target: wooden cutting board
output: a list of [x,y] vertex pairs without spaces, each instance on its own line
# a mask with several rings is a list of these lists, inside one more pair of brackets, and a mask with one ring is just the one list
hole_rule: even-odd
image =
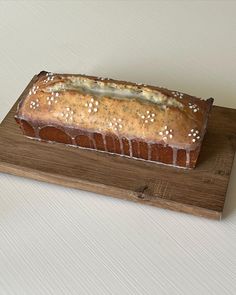
[[[222,215],[224,204],[236,147],[236,109],[225,108],[214,106],[209,121],[208,132],[205,137],[197,167],[193,170],[186,170],[127,158],[95,151],[71,147],[60,144],[50,144],[31,140],[23,136],[14,118],[18,100],[0,125],[0,172],[3,172],[47,182],[80,189],[151,205],[215,219],[220,219]],[[19,99],[23,96],[28,86]]]

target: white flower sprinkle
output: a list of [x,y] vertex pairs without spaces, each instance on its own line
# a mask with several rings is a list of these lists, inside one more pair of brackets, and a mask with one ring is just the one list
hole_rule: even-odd
[[93,110],[94,112],[98,112],[96,111],[99,109],[95,108]]
[[172,129],[169,129],[167,125],[161,130],[163,131],[159,131],[159,135],[163,136],[162,138],[163,140],[167,140],[169,138],[167,137],[172,138],[173,138]]
[[153,113],[150,112],[152,111],[147,110],[145,114],[139,114],[138,112],[138,114],[141,118],[142,119],[143,119],[145,123],[152,122],[154,122],[153,118],[152,120],[151,117],[155,117],[155,114]]
[[94,102],[94,98],[91,98],[91,102]]
[[94,105],[91,103],[89,103],[88,106],[91,107]]
[[118,130],[122,129],[123,125],[118,123],[119,122],[123,121],[119,118],[113,117],[115,118],[111,118],[113,119],[111,120],[115,122],[109,122],[109,126],[113,128],[113,130],[115,130],[120,131]]
[[177,92],[172,91],[172,95],[173,93],[174,97],[178,97],[182,99],[183,97],[183,93],[178,92],[176,91]]
[[88,103],[85,103],[85,106],[88,107]]
[[95,105],[98,105],[98,101],[97,102],[96,100]]
[[200,110],[197,104],[192,104],[190,101],[189,106],[189,108],[192,109],[192,110],[194,113],[199,111]]
[[197,140],[201,139],[200,138],[199,134],[198,136],[196,135],[200,133],[199,132],[199,130],[195,129],[191,129],[191,133],[188,134],[189,137],[192,137],[192,142],[194,142],[194,144]]
[[88,109],[88,111],[90,114],[92,110],[90,109]]

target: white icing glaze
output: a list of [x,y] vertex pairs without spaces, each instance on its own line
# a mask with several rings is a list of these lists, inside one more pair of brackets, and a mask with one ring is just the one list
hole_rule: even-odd
[[87,77],[75,76],[69,76],[63,85],[60,81],[49,88],[53,91],[70,90],[74,90],[78,91],[82,93],[87,93],[92,95],[96,97],[103,96],[119,99],[130,99],[134,98],[152,102],[164,108],[169,107],[183,108],[183,104],[174,98],[168,97],[160,92],[156,90],[152,90],[144,86],[140,87],[132,85],[120,85],[116,83],[100,81],[95,81]]

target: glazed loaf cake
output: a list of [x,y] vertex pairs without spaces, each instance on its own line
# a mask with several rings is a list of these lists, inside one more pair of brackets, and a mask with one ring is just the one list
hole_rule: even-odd
[[182,93],[161,88],[147,85],[83,75],[55,74],[43,71],[36,76],[32,87],[19,103],[15,118],[26,136],[34,139],[52,142],[56,142],[120,155],[160,163],[187,168],[195,167],[205,132],[209,113],[213,102],[212,98],[204,100]]

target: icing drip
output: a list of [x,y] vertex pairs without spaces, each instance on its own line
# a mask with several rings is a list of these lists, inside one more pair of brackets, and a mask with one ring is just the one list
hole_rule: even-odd
[[105,135],[103,134],[102,133],[103,143],[105,151],[107,151],[107,147]]
[[120,149],[122,156],[124,154],[123,143],[121,138],[119,136]]
[[73,145],[77,145],[75,137],[71,137],[72,143]]
[[132,147],[132,143],[130,139],[128,139],[129,145],[129,149],[130,157],[134,156],[133,155]]
[[92,133],[88,135],[90,136],[89,137],[90,139],[93,143],[94,149],[98,149],[96,147],[96,142]]
[[186,167],[189,167],[190,163],[190,151],[188,148],[186,151]]
[[178,149],[177,148],[173,148],[173,165],[176,166],[177,161],[177,157]]
[[34,127],[35,135],[35,137],[39,139],[40,138],[39,133],[39,132],[41,128],[39,126],[35,126],[37,127]]

